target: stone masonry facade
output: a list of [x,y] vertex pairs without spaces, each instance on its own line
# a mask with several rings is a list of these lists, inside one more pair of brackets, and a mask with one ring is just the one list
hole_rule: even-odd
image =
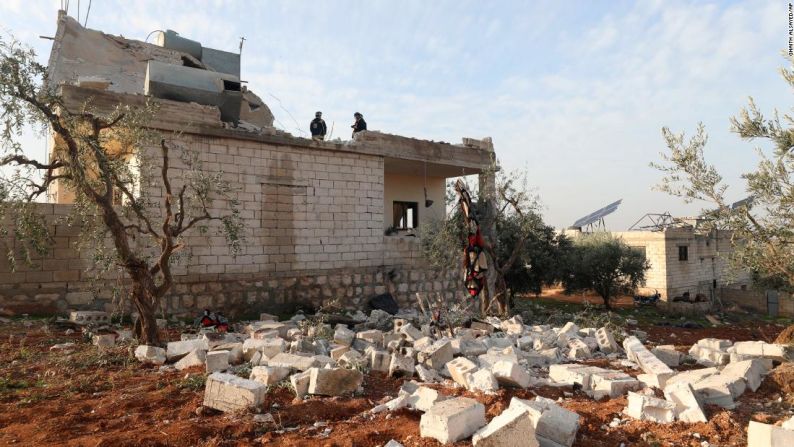
[[[199,154],[206,172],[222,172],[224,178],[240,189],[236,193],[246,232],[242,252],[233,258],[223,237],[212,227],[204,234],[194,230],[185,239],[189,254],[173,268],[176,284],[163,304],[165,312],[178,315],[193,315],[201,308],[221,309],[232,315],[254,314],[261,311],[291,311],[298,307],[316,308],[335,300],[345,308],[361,308],[371,296],[390,291],[402,306],[412,306],[415,292],[462,294],[462,288],[455,272],[430,272],[420,259],[418,238],[403,236],[383,236],[384,189],[384,158],[377,156],[307,147],[283,146],[226,137],[185,134],[173,143],[171,177],[177,190],[185,169],[176,153],[179,147],[187,147]],[[111,284],[122,279],[105,278],[104,282],[92,281],[85,271],[90,253],[77,253],[74,248],[80,229],[70,227],[61,219],[69,213],[70,205],[40,204],[50,221],[54,244],[50,253],[30,266],[18,265],[14,273],[5,261],[0,261],[0,307],[33,313],[64,312],[69,309],[92,309],[115,310]],[[146,192],[156,203],[162,199],[161,187],[146,186]],[[213,213],[223,214],[225,202],[217,202]]]

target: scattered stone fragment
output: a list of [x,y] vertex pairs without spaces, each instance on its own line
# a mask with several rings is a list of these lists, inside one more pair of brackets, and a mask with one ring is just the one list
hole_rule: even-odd
[[665,387],[664,392],[665,398],[669,401],[675,404],[675,414],[676,418],[682,421],[690,423],[699,422],[707,422],[707,419],[691,385],[683,381],[679,381]]
[[309,393],[308,392],[310,381],[310,374],[309,370],[304,372],[297,373],[290,376],[290,383],[295,393],[297,398],[302,398]]
[[92,340],[94,345],[100,348],[107,348],[114,347],[116,342],[116,334],[99,334],[98,335],[94,335]]
[[420,364],[415,365],[415,370],[420,379],[424,382],[429,383],[440,382],[442,379],[438,372],[432,369],[427,368]]
[[517,407],[525,409],[534,426],[536,437],[541,447],[557,447],[561,446],[570,447],[574,444],[579,426],[579,415],[560,406],[552,400],[538,396],[532,401],[513,397],[509,407]]
[[420,436],[433,438],[444,444],[457,442],[470,436],[486,424],[484,406],[473,399],[460,397],[439,402],[422,415],[420,422]]
[[671,368],[679,366],[682,355],[681,353],[677,351],[673,345],[661,345],[651,349],[651,352],[664,363]]
[[332,396],[337,396],[351,393],[357,390],[363,381],[363,375],[360,371],[342,368],[313,368],[309,369],[310,377],[308,392],[310,394]]
[[498,390],[499,386],[497,380],[490,370],[486,369],[479,369],[474,372],[467,375],[466,380],[468,384],[467,388],[471,391],[479,391],[488,394],[492,393]]
[[267,361],[267,366],[280,366],[290,368],[299,371],[305,371],[313,367],[319,366],[319,361],[313,356],[310,357],[286,353],[280,353]]
[[748,447],[789,447],[794,445],[794,431],[775,426],[754,421],[750,421],[748,429]]
[[590,389],[586,392],[598,401],[604,397],[614,398],[625,395],[628,391],[636,391],[642,386],[641,382],[634,378],[620,371],[607,370],[602,372],[596,372],[591,375],[590,382]]
[[794,360],[794,348],[784,345],[767,343],[760,341],[746,341],[744,342],[738,342],[733,345],[732,350],[735,354],[746,355],[756,357],[762,357],[780,361],[789,361]]
[[285,352],[286,348],[286,341],[280,338],[273,338],[257,339],[249,338],[244,341],[242,346],[244,358],[250,361],[255,352],[259,352],[267,358],[271,358],[280,353]]
[[199,350],[208,351],[209,349],[208,342],[204,339],[191,339],[191,340],[168,342],[166,348],[166,357],[169,362],[174,361],[194,351]]
[[540,446],[536,437],[533,422],[529,415],[529,409],[518,406],[511,406],[499,415],[495,417],[484,427],[475,433],[472,438],[473,445],[479,447],[512,447],[517,445],[531,447],[536,447]]
[[209,375],[206,382],[203,405],[207,407],[226,412],[245,410],[261,406],[266,395],[267,387],[261,383],[241,378],[231,374],[216,372]]
[[525,369],[515,362],[505,361],[498,361],[493,367],[491,371],[499,384],[522,388],[528,387],[530,382],[530,376]]
[[768,371],[762,359],[752,359],[728,364],[719,374],[731,377],[741,377],[746,383],[748,388],[754,392],[760,387],[763,377]]
[[195,350],[180,359],[174,366],[177,370],[181,370],[193,367],[201,366],[205,365],[207,350]]
[[206,369],[207,373],[211,373],[219,371],[226,371],[229,367],[229,351],[222,351],[211,351],[206,354]]
[[431,388],[423,386],[419,386],[413,393],[409,395],[407,402],[407,406],[412,409],[415,409],[424,412],[428,411],[435,404],[446,399],[446,397],[437,391]]
[[279,366],[256,366],[252,368],[249,379],[267,385],[273,385],[278,383],[290,376],[290,368]]
[[437,370],[443,368],[445,364],[453,359],[452,344],[446,339],[441,339],[432,344],[423,351],[424,363],[429,367]]
[[388,374],[390,376],[397,376],[412,377],[415,370],[415,363],[412,357],[400,355],[396,353],[392,353],[390,360]]
[[452,379],[463,387],[468,387],[467,376],[474,373],[478,368],[472,361],[464,357],[458,357],[447,363],[446,367],[449,372]]
[[159,365],[163,365],[166,361],[166,350],[160,347],[145,345],[139,345],[134,352],[136,359],[143,363]]
[[741,377],[719,374],[715,374],[693,384],[693,387],[698,397],[703,403],[717,405],[727,409],[734,409],[735,405],[734,400],[740,396],[746,390],[746,381]]
[[340,345],[345,346],[350,346],[355,338],[355,334],[353,331],[342,325],[338,325],[336,329],[334,335],[334,342]]
[[628,404],[624,412],[626,415],[639,420],[646,420],[661,423],[669,423],[674,421],[675,415],[676,404],[665,400],[633,392],[628,392]]
[[372,349],[369,354],[369,363],[371,371],[376,371],[386,373],[388,373],[391,361],[391,355],[386,351]]

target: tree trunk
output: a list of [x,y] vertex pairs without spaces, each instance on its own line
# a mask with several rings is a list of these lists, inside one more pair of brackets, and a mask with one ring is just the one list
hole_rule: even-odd
[[610,303],[610,297],[607,295],[603,295],[605,296],[602,296],[604,306],[607,311],[611,311],[612,309]]
[[138,312],[138,318],[135,324],[135,335],[141,344],[160,346],[160,338],[155,315],[157,300],[153,292],[154,283],[148,275],[144,275],[143,279],[137,275],[131,275],[133,282],[132,300]]

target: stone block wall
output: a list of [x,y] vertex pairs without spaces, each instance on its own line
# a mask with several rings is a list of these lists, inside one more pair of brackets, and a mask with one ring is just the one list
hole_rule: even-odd
[[[186,134],[171,145],[172,186],[177,191],[188,172],[179,157],[180,147],[189,147],[200,155],[205,171],[218,172],[235,187],[246,235],[241,253],[235,257],[230,254],[225,239],[213,224],[205,234],[195,231],[186,236],[187,255],[173,269],[176,285],[163,304],[165,312],[191,316],[200,308],[224,309],[230,315],[254,314],[261,311],[292,311],[296,306],[317,307],[336,299],[347,308],[361,308],[372,295],[392,291],[402,306],[413,306],[415,291],[464,294],[456,271],[436,272],[427,269],[420,257],[417,238],[384,235],[384,162],[382,157],[307,147],[277,146],[256,141]],[[5,261],[0,261],[0,308],[16,313],[64,313],[69,309],[111,309],[114,301],[111,284],[124,278],[106,278],[102,281],[93,281],[84,273],[90,253],[77,253],[74,247],[79,230],[58,220],[70,211],[70,205],[40,204],[41,209],[48,217],[54,237],[54,248],[32,267],[20,266],[15,273]],[[162,200],[162,186],[156,184],[142,186],[154,202]],[[226,202],[213,202],[213,214],[224,214]]]

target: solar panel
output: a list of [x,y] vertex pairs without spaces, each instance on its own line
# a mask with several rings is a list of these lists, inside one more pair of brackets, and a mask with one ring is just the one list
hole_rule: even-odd
[[580,228],[596,222],[606,216],[616,211],[622,200],[620,199],[588,215],[577,220],[573,225],[573,227],[578,227]]
[[749,208],[752,204],[754,200],[754,196],[751,195],[751,196],[733,203],[730,208],[733,210],[737,208],[745,205]]

